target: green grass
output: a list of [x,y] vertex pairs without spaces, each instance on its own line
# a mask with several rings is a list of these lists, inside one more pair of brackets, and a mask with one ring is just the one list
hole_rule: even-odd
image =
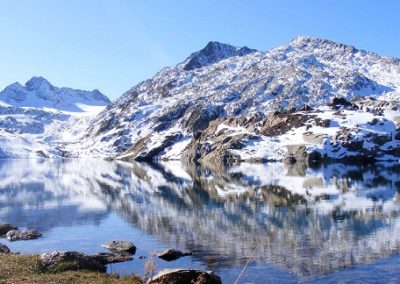
[[8,255],[0,255],[0,284],[7,283],[82,283],[125,284],[144,284],[143,280],[136,276],[132,276],[120,278],[116,275],[85,271],[67,271],[61,272],[61,270],[68,268],[69,264],[63,264],[59,272],[54,271],[52,272],[45,272],[40,270],[40,260],[38,255],[28,255],[10,254]]

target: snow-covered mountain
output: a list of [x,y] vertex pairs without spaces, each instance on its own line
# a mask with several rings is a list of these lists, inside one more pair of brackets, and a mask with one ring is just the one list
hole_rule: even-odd
[[97,116],[89,128],[85,137],[79,144],[66,147],[76,155],[105,156],[139,160],[162,159],[182,159],[212,163],[230,163],[242,161],[288,160],[286,161],[354,158],[363,160],[386,159],[397,159],[400,155],[399,131],[400,115],[398,108],[400,96],[400,59],[385,57],[350,46],[327,40],[301,36],[282,46],[265,52],[252,50],[246,47],[239,48],[211,41],[204,49],[194,53],[181,63],[173,67],[163,69],[152,78],[141,83],[129,90]]
[[91,118],[102,110],[110,103],[109,99],[97,90],[91,91],[84,91],[67,88],[58,88],[53,86],[45,79],[41,77],[33,77],[24,86],[19,83],[12,84],[5,88],[0,94],[0,158],[21,158],[34,157],[38,156],[43,157],[62,156],[64,153],[59,149],[60,145],[74,140],[82,133],[88,122]]

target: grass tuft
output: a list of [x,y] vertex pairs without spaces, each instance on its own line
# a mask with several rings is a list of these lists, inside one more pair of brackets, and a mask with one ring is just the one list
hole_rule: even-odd
[[0,255],[0,283],[74,283],[93,284],[97,283],[104,284],[144,284],[143,280],[136,276],[123,277],[119,278],[118,275],[113,275],[102,273],[86,271],[64,271],[76,268],[76,263],[70,262],[61,263],[50,271],[44,272],[41,268],[41,264],[39,256],[35,255],[30,255],[11,254],[7,255]]

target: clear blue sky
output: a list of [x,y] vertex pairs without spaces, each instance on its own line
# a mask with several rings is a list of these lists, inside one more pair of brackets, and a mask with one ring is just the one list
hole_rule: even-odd
[[201,49],[210,39],[239,46],[245,45],[261,50],[269,49],[286,43],[297,35],[307,35],[326,38],[345,43],[383,55],[400,57],[400,0],[276,0],[272,1],[262,0],[161,0],[157,1],[111,0],[0,0],[0,89],[15,81],[23,83],[34,75],[45,77],[56,86],[65,86],[91,90],[97,88],[114,100],[125,91],[137,83],[150,77],[163,67],[177,64],[182,61],[192,52]]

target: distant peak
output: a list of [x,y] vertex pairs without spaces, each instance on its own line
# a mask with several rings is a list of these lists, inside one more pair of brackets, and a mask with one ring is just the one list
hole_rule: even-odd
[[31,90],[40,88],[44,86],[48,87],[52,87],[52,86],[48,80],[44,78],[39,76],[35,76],[33,77],[25,83],[25,85],[28,89],[32,89]]
[[216,41],[210,41],[204,48],[199,51],[194,53],[189,57],[185,60],[184,70],[191,70],[209,65],[230,57],[237,56],[243,56],[250,53],[257,51],[246,47],[237,47],[227,44]]

